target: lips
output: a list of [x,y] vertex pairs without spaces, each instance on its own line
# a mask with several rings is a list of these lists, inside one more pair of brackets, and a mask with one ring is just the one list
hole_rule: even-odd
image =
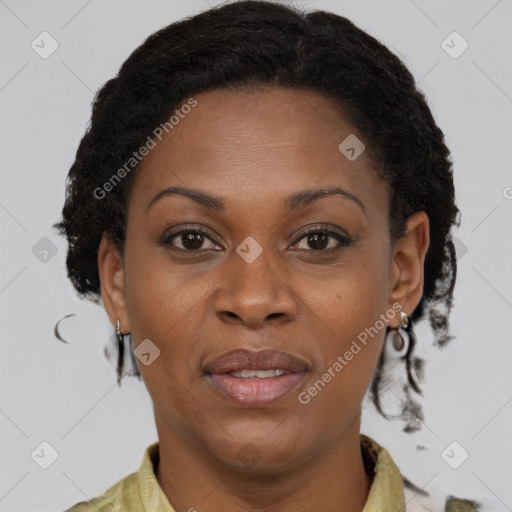
[[307,362],[288,353],[274,350],[266,350],[255,352],[239,349],[224,354],[206,365],[204,370],[208,379],[213,385],[214,389],[224,397],[240,406],[256,408],[268,406],[280,400],[300,385],[309,371],[309,366]]
[[243,349],[239,349],[225,353],[211,362],[206,364],[204,371],[209,374],[219,374],[228,373],[246,370],[282,370],[287,373],[296,373],[308,370],[309,366],[307,362],[286,352],[274,350],[266,350],[255,352]]

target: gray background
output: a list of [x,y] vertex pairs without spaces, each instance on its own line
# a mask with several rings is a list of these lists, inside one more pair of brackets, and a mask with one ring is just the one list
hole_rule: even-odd
[[[64,198],[64,181],[89,118],[93,94],[147,36],[168,23],[203,10],[219,2],[89,0],[47,1],[0,0],[1,69],[0,74],[1,161],[0,220],[2,239],[0,282],[0,335],[2,346],[0,374],[0,511],[56,511],[99,494],[126,475],[138,469],[145,447],[156,439],[151,400],[142,383],[128,377],[118,389],[114,368],[102,354],[112,330],[101,307],[78,300],[64,273],[66,245],[50,227],[59,217]],[[511,475],[512,394],[510,321],[512,310],[511,231],[512,209],[512,182],[510,146],[512,103],[512,4],[511,0],[451,1],[398,0],[309,1],[296,4],[344,15],[400,54],[426,94],[435,117],[453,154],[458,205],[462,211],[462,227],[456,232],[459,262],[452,327],[456,339],[443,352],[434,348],[427,326],[419,324],[419,354],[428,359],[424,396],[419,398],[427,414],[421,431],[411,435],[402,432],[403,422],[383,420],[369,403],[365,404],[362,429],[388,449],[403,472],[418,486],[431,493],[433,503],[445,494],[488,499],[489,510],[512,510]],[[58,452],[59,457],[48,469],[42,469],[30,455],[45,440]],[[44,60],[30,45],[45,30],[59,43],[56,51]],[[455,30],[470,44],[467,50],[455,59],[448,54],[441,43]],[[396,409],[402,399],[399,385],[404,370],[397,366],[396,384],[388,394],[387,405]],[[455,470],[441,454],[454,440],[458,443],[450,455],[454,461],[466,450],[470,457]],[[57,320],[70,312],[77,315],[62,322],[62,335],[72,341],[68,346],[56,340],[52,329]],[[463,48],[461,39],[448,39],[452,54]]]

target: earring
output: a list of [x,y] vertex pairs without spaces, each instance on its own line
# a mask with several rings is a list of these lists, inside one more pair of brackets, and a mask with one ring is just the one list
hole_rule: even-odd
[[410,341],[408,334],[412,326],[411,318],[402,310],[400,310],[400,324],[398,328],[390,328],[390,329],[386,337],[386,344],[393,349],[392,355],[396,358],[402,358],[408,353]]
[[124,359],[124,336],[121,332],[120,327],[120,322],[118,318],[117,323],[115,330],[118,344],[118,365],[117,369],[118,377],[117,382],[119,387],[121,381],[122,371]]
[[401,309],[400,312],[400,327],[406,331],[408,333],[411,329],[412,325],[412,321],[410,317]]

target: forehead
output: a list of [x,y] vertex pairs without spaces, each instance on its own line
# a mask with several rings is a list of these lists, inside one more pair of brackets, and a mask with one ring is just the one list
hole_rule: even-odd
[[208,91],[194,96],[195,106],[189,109],[175,108],[173,126],[144,158],[138,168],[134,186],[134,201],[148,201],[163,188],[175,185],[205,190],[216,196],[226,198],[226,203],[240,199],[247,200],[291,194],[295,191],[324,186],[340,186],[361,197],[363,201],[373,204],[372,195],[382,197],[386,186],[374,171],[372,161],[365,151],[353,161],[338,147],[346,140],[364,140],[363,136],[345,118],[340,107],[332,100],[314,92],[279,88],[261,88],[235,91],[221,90]]
[[[269,159],[279,154],[281,150],[294,153],[299,158],[306,156],[312,148],[318,157],[318,150],[337,149],[342,139],[356,131],[342,115],[340,105],[316,92],[279,88],[259,88],[239,90],[213,90],[194,96],[197,105],[187,114],[173,115],[174,126],[165,134],[160,144],[160,150],[152,151],[145,160],[148,164],[157,156],[170,156],[171,151],[175,151],[174,158],[186,157],[188,162],[201,161],[205,156],[222,158],[224,153],[229,152],[231,158],[235,158],[248,148],[259,152],[260,157],[265,153],[269,154]],[[178,107],[173,113],[178,114],[182,107]],[[201,151],[186,151],[196,149]]]

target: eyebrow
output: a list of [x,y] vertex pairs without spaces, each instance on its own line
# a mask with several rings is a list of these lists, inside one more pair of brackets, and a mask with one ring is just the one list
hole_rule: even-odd
[[[352,201],[359,205],[366,215],[366,208],[359,198],[347,191],[338,187],[326,187],[319,189],[301,191],[292,195],[287,198],[285,203],[288,211],[305,207],[320,198],[332,195],[339,195]],[[199,190],[176,186],[172,186],[161,191],[151,200],[147,207],[147,212],[153,204],[165,197],[173,195],[181,195],[189,198],[208,209],[223,212],[226,208],[225,204],[222,199],[205,193]]]

